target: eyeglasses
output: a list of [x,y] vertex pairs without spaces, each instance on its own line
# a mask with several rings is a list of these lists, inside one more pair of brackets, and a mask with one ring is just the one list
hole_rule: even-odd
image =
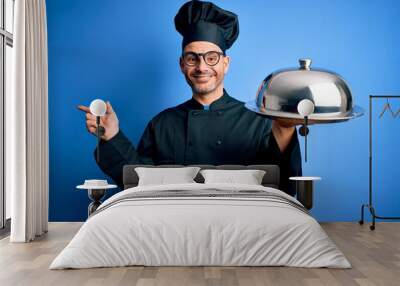
[[225,53],[214,51],[208,51],[210,52],[203,53],[199,53],[189,52],[183,53],[182,58],[184,63],[189,66],[193,66],[197,65],[200,61],[200,56],[202,56],[205,63],[210,66],[215,66],[220,61],[220,57],[225,55],[223,54]]

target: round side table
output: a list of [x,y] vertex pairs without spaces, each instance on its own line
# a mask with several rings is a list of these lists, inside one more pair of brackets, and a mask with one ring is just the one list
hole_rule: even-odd
[[101,198],[102,200],[106,193],[107,188],[108,189],[114,188],[118,187],[115,185],[97,186],[84,185],[80,185],[75,188],[80,189],[86,189],[88,192],[88,197],[93,201],[89,204],[88,209],[88,217],[94,212],[95,212],[97,208],[101,205]]
[[288,179],[295,181],[296,181],[296,186],[297,200],[301,202],[304,206],[306,208],[309,210],[313,207],[313,182],[319,180],[321,180],[321,177],[303,176],[299,176],[297,177],[291,177]]

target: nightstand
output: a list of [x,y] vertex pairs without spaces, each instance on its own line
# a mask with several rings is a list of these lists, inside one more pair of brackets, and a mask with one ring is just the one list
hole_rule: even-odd
[[107,188],[108,189],[115,188],[118,186],[108,184],[106,180],[85,180],[85,182],[83,185],[79,185],[75,188],[80,189],[86,189],[88,192],[88,197],[93,201],[89,204],[88,209],[88,217],[102,204],[101,200],[105,196]]
[[309,211],[313,206],[313,187],[314,181],[321,180],[321,177],[301,176],[297,176],[299,177],[291,177],[288,179],[295,181],[296,181],[296,188],[297,200],[300,201]]

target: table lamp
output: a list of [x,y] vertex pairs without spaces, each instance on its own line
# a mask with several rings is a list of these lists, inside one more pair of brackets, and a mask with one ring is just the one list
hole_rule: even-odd
[[94,115],[96,116],[96,125],[97,149],[96,159],[98,163],[100,159],[100,150],[99,146],[100,140],[102,135],[104,135],[105,131],[104,127],[100,126],[100,117],[105,115],[107,107],[105,102],[100,99],[96,99],[91,102],[90,107],[90,112]]
[[309,130],[307,126],[308,124],[308,116],[314,112],[314,104],[311,100],[307,99],[302,99],[297,106],[298,113],[302,116],[304,117],[304,125],[301,126],[299,130],[300,135],[301,135],[305,137],[305,162],[307,162],[307,136],[309,132]]

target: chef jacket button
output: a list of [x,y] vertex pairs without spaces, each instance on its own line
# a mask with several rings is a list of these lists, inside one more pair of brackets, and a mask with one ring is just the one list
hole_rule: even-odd
[[193,112],[192,113],[193,116],[196,116],[200,113],[195,111]]
[[216,144],[219,145],[223,144],[222,143],[222,141],[221,140],[217,140]]
[[217,114],[218,116],[222,115],[222,111],[218,111]]

